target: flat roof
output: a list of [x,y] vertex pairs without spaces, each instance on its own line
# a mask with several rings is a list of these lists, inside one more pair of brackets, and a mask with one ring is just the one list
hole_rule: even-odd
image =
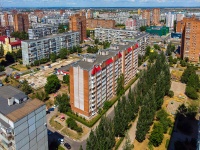
[[50,38],[58,37],[70,34],[71,33],[80,33],[78,32],[67,32],[59,34],[54,34],[43,37],[36,39],[25,40],[21,42],[27,42],[27,43],[31,42],[38,41]]
[[11,121],[16,122],[29,114],[40,107],[46,104],[43,103],[43,102],[37,99],[32,99],[34,100],[29,99],[25,101],[20,104],[16,104],[9,106],[8,103],[8,98],[15,96],[22,97],[26,96],[25,94],[16,88],[15,88],[11,86],[4,86],[0,87],[0,113],[1,113],[6,117],[11,120]]

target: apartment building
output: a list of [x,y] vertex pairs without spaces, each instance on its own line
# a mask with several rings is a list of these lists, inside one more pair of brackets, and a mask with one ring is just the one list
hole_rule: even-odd
[[110,20],[98,19],[86,19],[86,24],[87,28],[92,29],[100,27],[105,28],[115,28],[115,21],[114,20]]
[[166,17],[166,26],[172,28],[174,27],[175,14],[173,14],[170,12],[169,11]]
[[80,41],[80,36],[78,32],[67,32],[65,33],[48,36],[34,40],[26,40],[21,42],[22,50],[22,57],[23,63],[24,65],[28,65],[32,63],[34,63],[35,60],[39,60],[43,58],[49,58],[50,54],[53,53],[59,54],[59,50],[62,48],[70,48],[74,46],[79,45]]
[[177,14],[176,15],[176,19],[177,23],[178,21],[182,21],[185,16],[185,14],[183,13],[179,13]]
[[125,85],[135,76],[137,71],[138,65],[138,44],[134,42],[122,42],[111,46],[109,49],[99,50],[97,54],[93,55],[86,55],[82,60],[75,63],[70,67],[70,102],[72,110],[76,113],[85,117],[89,119],[91,116],[95,115],[98,111],[103,105],[105,101],[111,99],[116,93],[117,84],[117,80],[122,73],[124,76]]
[[127,30],[112,29],[102,28],[95,28],[95,39],[99,39],[100,42],[106,41],[111,42],[118,42],[128,38],[131,39],[135,37],[133,36],[137,34],[137,31]]
[[134,17],[130,18],[127,19],[125,24],[126,30],[140,30],[138,29],[142,26],[146,26],[147,24],[146,19],[140,19],[139,16],[132,16]]
[[17,31],[22,32],[23,31],[28,32],[29,26],[29,19],[28,14],[16,14],[12,17],[14,17],[14,30]]
[[151,22],[151,11],[149,10],[143,10],[142,13],[142,18],[147,20],[147,25],[150,26]]
[[140,47],[138,52],[141,54],[143,54],[147,45],[149,44],[149,34],[145,32],[140,32],[129,30],[121,30],[113,29],[99,28],[95,28],[95,39],[99,39],[100,42],[107,41],[112,43],[116,43],[124,40],[133,41],[137,42],[138,40],[139,47]]
[[197,19],[194,15],[191,17],[184,17],[182,21],[177,22],[177,32],[181,32],[182,33],[181,46],[181,57],[184,58],[188,57],[191,62],[199,62],[200,46],[200,21],[198,17]]
[[5,14],[1,14],[0,17],[0,22],[2,27],[11,26],[15,25],[14,24],[13,14],[12,16],[12,14],[4,13]]
[[92,19],[93,17],[93,11],[90,9],[88,9],[86,13],[86,18],[88,19]]
[[0,109],[0,149],[13,150],[48,150],[48,139],[47,135],[46,116],[46,107],[44,103],[39,100],[35,99],[28,99],[27,95],[19,90],[11,86],[1,86],[0,89],[0,104],[1,102]]
[[152,12],[153,18],[153,22],[151,22],[155,25],[161,24],[160,23],[160,9],[158,8],[154,8]]
[[85,16],[81,16],[78,14],[77,14],[70,16],[69,19],[70,20],[69,25],[71,31],[76,31],[80,33],[80,40],[83,41],[87,38],[86,33],[86,18]]
[[50,35],[59,33],[58,32],[58,26],[55,25],[55,26],[48,25],[48,26],[34,28],[28,29],[29,40],[30,39],[36,39],[44,37]]

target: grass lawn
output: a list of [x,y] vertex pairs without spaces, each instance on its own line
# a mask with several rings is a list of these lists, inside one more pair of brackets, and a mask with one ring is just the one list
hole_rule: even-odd
[[61,132],[66,135],[73,139],[78,140],[79,140],[85,135],[89,132],[89,129],[85,127],[82,127],[83,131],[83,133],[77,133],[76,131],[72,130],[67,127],[64,128],[64,130],[63,128]]
[[63,127],[61,124],[56,121],[54,121],[55,117],[54,115],[50,120],[50,125],[56,129],[57,130],[61,130]]
[[27,67],[21,64],[17,64],[17,65],[12,66],[18,70],[22,71],[26,71],[27,69]]

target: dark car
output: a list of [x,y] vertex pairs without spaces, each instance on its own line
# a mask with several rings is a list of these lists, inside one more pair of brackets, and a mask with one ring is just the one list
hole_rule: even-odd
[[53,108],[49,108],[48,111],[54,111],[54,108],[52,107]]
[[67,143],[64,144],[64,145],[67,149],[71,149],[71,146]]
[[50,114],[50,110],[49,112],[47,109],[46,114]]

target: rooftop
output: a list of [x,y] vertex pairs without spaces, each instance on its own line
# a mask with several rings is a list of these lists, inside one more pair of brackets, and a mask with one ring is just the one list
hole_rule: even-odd
[[70,34],[71,33],[79,33],[77,32],[73,32],[69,31],[71,32],[67,32],[59,34],[54,34],[43,37],[42,37],[38,39],[34,39],[26,40],[22,41],[25,42],[29,43],[30,42],[42,40],[50,38],[58,37]]
[[0,88],[0,113],[1,113],[8,118],[14,122],[15,122],[26,116],[43,105],[44,105],[44,103],[36,99],[31,100],[31,99],[25,101],[20,104],[16,104],[9,106],[8,103],[8,98],[13,97],[21,99],[20,98],[28,97],[23,92],[11,86],[3,86],[1,87]]

